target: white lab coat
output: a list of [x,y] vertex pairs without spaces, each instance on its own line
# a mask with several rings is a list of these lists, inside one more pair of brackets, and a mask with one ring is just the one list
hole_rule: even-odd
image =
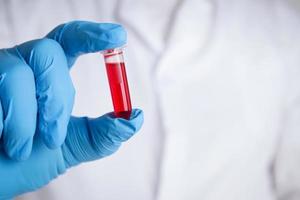
[[[145,113],[145,123],[140,133],[127,142],[117,153],[110,157],[73,168],[41,190],[21,196],[19,200],[55,199],[74,200],[80,199],[133,200],[300,200],[300,7],[298,1],[255,0],[232,0],[228,1],[214,0],[153,0],[135,1],[131,0],[91,1],[52,0],[44,1],[0,0],[0,46],[4,47],[45,35],[54,26],[63,22],[76,19],[99,21],[112,21],[122,23],[128,30],[128,47],[126,51],[127,70],[133,103],[134,107],[141,107]],[[90,54],[80,58],[72,70],[72,77],[77,91],[74,114],[81,115],[97,116],[112,110],[107,81],[102,59],[99,54]]]

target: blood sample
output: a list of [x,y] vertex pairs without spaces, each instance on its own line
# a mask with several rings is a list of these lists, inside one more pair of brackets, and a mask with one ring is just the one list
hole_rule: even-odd
[[123,49],[121,48],[115,48],[117,49],[113,49],[107,50],[102,52],[104,56],[105,63],[110,89],[113,104],[115,117],[120,117],[125,119],[129,119],[131,114],[132,109],[129,90],[126,72],[124,60],[123,55]]

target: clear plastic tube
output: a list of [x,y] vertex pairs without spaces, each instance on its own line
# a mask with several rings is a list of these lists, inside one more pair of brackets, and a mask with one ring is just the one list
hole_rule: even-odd
[[130,96],[127,77],[126,72],[123,54],[123,48],[117,48],[115,49],[111,49],[103,51],[102,52],[103,56],[104,54],[104,59],[106,67],[107,75],[109,83],[112,100],[114,109],[114,113],[115,117],[120,117],[125,119],[129,119],[131,114],[132,109]]

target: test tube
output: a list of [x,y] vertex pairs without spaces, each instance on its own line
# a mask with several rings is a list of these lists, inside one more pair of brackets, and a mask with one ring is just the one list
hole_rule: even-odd
[[120,117],[125,119],[129,119],[131,114],[132,109],[129,90],[126,72],[123,54],[123,48],[114,48],[116,49],[111,49],[103,51],[102,52],[104,59],[106,67],[107,76],[108,78],[111,95],[114,109],[114,113],[115,117]]

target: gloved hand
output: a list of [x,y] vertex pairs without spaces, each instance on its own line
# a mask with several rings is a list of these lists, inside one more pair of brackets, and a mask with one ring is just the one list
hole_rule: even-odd
[[[141,126],[143,122],[143,116],[141,110],[134,110],[130,120],[114,119],[108,114],[97,119],[79,118],[69,117],[73,106],[74,90],[69,74],[69,70],[79,56],[85,53],[95,52],[124,45],[126,41],[126,33],[120,25],[112,24],[102,24],[79,21],[74,21],[57,27],[44,38],[27,42],[13,48],[0,50],[0,142],[0,199],[8,198],[24,192],[34,190],[44,185],[61,173],[67,168],[84,161],[94,160],[109,155],[118,149],[121,143],[131,137]],[[13,160],[26,160],[19,162]]]
[[126,32],[120,25],[112,24],[102,24],[79,21],[74,21],[57,27],[44,38],[27,42],[9,49],[4,49],[0,50],[0,101],[2,105],[0,105],[0,137],[3,141],[3,147],[10,158],[17,160],[25,160],[30,154],[32,146],[33,137],[35,133],[39,134],[42,138],[43,142],[51,149],[59,147],[63,142],[66,136],[67,126],[73,105],[74,93],[73,85],[69,74],[69,70],[79,55],[86,53],[95,52],[106,49],[120,46],[126,44]]

